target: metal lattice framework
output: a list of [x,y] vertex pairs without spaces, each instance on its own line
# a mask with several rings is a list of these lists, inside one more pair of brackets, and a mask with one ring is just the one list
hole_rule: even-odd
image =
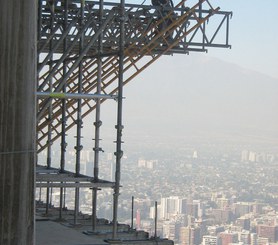
[[[52,12],[49,2],[44,2],[41,23],[41,29],[39,43],[39,54],[48,54],[38,63],[39,80],[38,92],[61,92],[65,85],[67,93],[77,93],[78,85],[79,64],[82,63],[83,82],[82,87],[83,93],[95,93],[97,77],[97,56],[102,55],[102,93],[109,96],[103,96],[102,101],[116,94],[119,62],[118,63],[119,41],[119,9],[116,4],[106,4],[112,8],[104,11],[104,22],[100,24],[96,8],[99,3],[85,2],[85,11],[81,26],[80,21],[80,10],[77,6],[69,11],[69,15],[66,25],[61,6],[56,8],[56,12]],[[182,8],[180,3],[174,10],[174,14],[170,9],[168,16],[161,16],[162,12],[150,6],[134,5],[126,5],[127,9],[125,27],[125,51],[124,72],[128,74],[124,82],[127,83],[147,67],[164,54],[182,53],[186,54],[191,51],[206,51],[208,47],[231,47],[228,43],[228,28],[230,12],[221,12],[217,9],[201,10],[202,18],[199,17],[200,13],[199,6],[205,1],[201,1],[190,9]],[[40,100],[38,116],[39,120],[38,129],[39,136],[38,141],[38,152],[46,148],[48,131],[47,126],[51,124],[54,135],[52,141],[58,139],[62,132],[59,128],[62,123],[60,119],[61,111],[60,100],[46,99]],[[75,101],[70,99],[67,103],[67,130],[76,125],[74,116],[77,110]],[[205,32],[207,21],[213,15],[218,15],[222,17],[220,24],[215,27],[215,32],[210,39]],[[82,103],[83,111],[83,118],[96,108],[94,101],[85,99]],[[226,28],[224,44],[215,43],[214,39],[221,28]],[[103,37],[103,49],[100,55],[98,49],[98,39],[101,33]],[[47,109],[52,102],[52,121],[48,120]],[[78,49],[81,35],[85,36],[82,50]],[[164,25],[170,18],[171,24],[159,31],[160,25]],[[171,42],[167,39],[171,33]],[[63,45],[66,40],[68,45]],[[52,28],[49,27],[52,20]],[[50,79],[52,84],[50,89]]]
[[[213,47],[230,48],[229,41],[229,20],[232,13],[223,11],[218,8],[213,8],[208,0],[196,0],[192,6],[187,6],[187,1],[183,0],[173,8],[169,6],[156,6],[133,4],[128,4],[122,0],[118,3],[107,2],[103,1],[39,0],[38,16],[38,114],[37,137],[38,153],[46,149],[48,150],[46,169],[38,168],[37,181],[39,187],[64,187],[69,186],[78,188],[82,187],[80,178],[84,177],[94,190],[94,198],[96,203],[98,187],[115,187],[114,218],[114,225],[117,221],[117,198],[119,194],[120,176],[120,160],[122,156],[121,145],[122,124],[121,120],[122,110],[121,104],[122,98],[122,87],[163,55],[176,54],[187,54],[191,52],[206,52],[208,48]],[[118,103],[117,140],[115,183],[103,183],[98,178],[98,154],[102,150],[99,145],[99,134],[101,123],[99,116],[100,105],[108,99],[116,99]],[[81,132],[83,119],[93,111],[96,111],[95,132],[95,157],[94,178],[89,178],[80,175]],[[76,160],[76,172],[73,176],[65,170],[66,132],[73,127],[77,127]],[[61,167],[59,171],[63,173],[63,178],[46,175],[56,171],[51,168],[51,148],[52,142],[61,139]],[[94,209],[93,214],[93,220],[97,219]],[[213,19],[212,25],[207,21]],[[76,197],[78,200],[78,190]]]

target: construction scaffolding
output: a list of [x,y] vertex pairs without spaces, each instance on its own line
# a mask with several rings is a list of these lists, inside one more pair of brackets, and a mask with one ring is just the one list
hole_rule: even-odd
[[[185,54],[192,52],[206,52],[209,47],[230,48],[229,39],[229,23],[232,13],[224,11],[213,7],[208,0],[180,1],[174,8],[169,5],[157,6],[129,3],[124,0],[118,2],[77,0],[38,0],[38,63],[37,70],[38,78],[37,85],[38,89],[37,94],[38,99],[37,110],[37,153],[48,152],[45,161],[37,164],[36,176],[37,188],[46,188],[46,213],[48,211],[50,188],[60,188],[60,217],[62,217],[62,208],[65,204],[63,197],[66,188],[75,188],[75,224],[77,220],[77,215],[79,211],[79,188],[92,188],[93,201],[92,208],[92,231],[96,231],[97,219],[97,197],[99,188],[114,188],[113,217],[113,238],[117,238],[118,208],[118,200],[120,189],[122,146],[122,132],[124,127],[122,121],[123,87],[135,77],[157,60],[164,55]],[[116,142],[115,182],[106,181],[99,178],[99,156],[102,151],[100,144],[100,132],[102,123],[100,113],[102,103],[111,99],[117,102]],[[83,119],[95,111],[94,162],[93,176],[85,176],[80,173],[80,159],[82,148],[82,135]],[[76,155],[75,172],[69,172],[66,165],[67,131],[76,127]],[[52,157],[52,145],[54,141],[60,141],[60,168],[53,168]],[[214,20],[211,26],[209,19]]]

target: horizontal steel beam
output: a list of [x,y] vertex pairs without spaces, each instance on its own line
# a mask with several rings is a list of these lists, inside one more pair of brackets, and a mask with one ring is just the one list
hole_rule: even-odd
[[114,183],[90,183],[70,182],[65,183],[57,182],[37,182],[36,185],[37,188],[77,188],[75,187],[84,188],[112,188],[114,187]]
[[101,94],[93,94],[75,93],[66,93],[52,92],[54,93],[46,92],[37,92],[36,94],[38,98],[48,98],[67,99],[116,99],[117,97],[117,95]]
[[62,181],[66,182],[70,181],[69,182],[73,181],[80,182],[93,182],[94,180],[95,179],[91,177],[85,178],[87,177],[77,177],[66,174],[37,174],[36,177],[36,181],[39,182],[43,182],[47,181],[52,182],[58,182]]
[[68,171],[61,172],[60,169],[56,168],[48,168],[45,166],[38,165],[36,168],[36,187],[51,187],[55,188],[66,187],[72,188],[76,187],[93,188],[111,188],[114,186],[114,182],[112,182],[100,179],[96,182],[95,182],[93,177],[84,175],[81,175],[75,176],[75,173]]

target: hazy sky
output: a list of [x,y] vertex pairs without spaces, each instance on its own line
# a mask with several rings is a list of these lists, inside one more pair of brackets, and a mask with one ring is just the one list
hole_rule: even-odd
[[[154,125],[159,125],[163,131],[169,124],[165,118],[172,118],[172,128],[185,127],[198,130],[203,126],[210,129],[222,127],[231,131],[235,130],[239,125],[246,129],[256,128],[257,131],[269,128],[275,129],[276,127],[278,102],[276,94],[278,93],[275,81],[269,83],[267,78],[259,76],[258,72],[278,79],[278,32],[277,28],[278,18],[278,0],[268,0],[264,1],[252,0],[209,0],[214,7],[221,7],[221,10],[232,11],[233,15],[230,24],[230,42],[232,49],[224,49],[210,48],[207,54],[203,53],[197,53],[198,57],[205,60],[211,56],[229,62],[223,65],[214,60],[207,59],[211,64],[206,65],[211,71],[200,70],[197,62],[194,66],[195,55],[175,55],[171,57],[164,57],[145,71],[130,84],[125,89],[127,97],[125,111],[126,118],[134,118],[143,129],[144,121],[141,117],[153,120]],[[243,69],[237,70],[236,66],[249,69],[256,72],[250,72],[250,76],[245,74]],[[169,98],[165,97],[164,91],[171,91]],[[198,0],[188,0],[187,2],[196,3]],[[155,88],[161,86],[159,90],[154,94]],[[180,83],[180,89],[175,91],[174,87],[178,87]],[[161,98],[167,98],[165,104]],[[135,109],[134,107],[137,103],[141,104]],[[176,83],[169,86],[169,81]],[[176,96],[181,96],[178,102]],[[180,1],[174,0],[175,5]],[[151,96],[147,97],[150,89]],[[135,110],[136,114],[129,115]],[[198,125],[202,121],[205,125]],[[192,98],[190,92],[195,94]],[[180,115],[186,115],[183,119]],[[187,123],[191,120],[191,126]],[[143,0],[137,2],[142,4]],[[200,87],[196,87],[199,82]],[[209,124],[214,125],[209,128]],[[136,117],[137,113],[141,116]],[[268,111],[268,115],[264,114]]]
[[[278,0],[272,0],[210,0],[210,3],[215,7],[219,6],[221,10],[232,11],[233,15],[230,32],[230,42],[232,45],[232,50],[228,51],[224,49],[210,49],[208,55],[216,57],[237,64],[246,68],[261,72],[269,75],[278,78],[278,30],[277,26],[278,20]],[[126,3],[140,3],[150,4],[151,0],[127,0]],[[174,4],[179,3],[179,0],[174,0]],[[192,0],[188,0],[188,2],[198,2]],[[113,2],[120,2],[116,0]]]
[[278,30],[277,26],[278,20],[278,0],[268,0],[264,1],[258,0],[212,0],[211,3],[220,6],[222,10],[229,10],[233,11],[233,17],[231,22],[230,41],[232,45],[232,50],[227,52],[227,50],[212,49],[209,51],[209,55],[216,56],[224,60],[230,61],[237,64],[272,76],[278,79]]

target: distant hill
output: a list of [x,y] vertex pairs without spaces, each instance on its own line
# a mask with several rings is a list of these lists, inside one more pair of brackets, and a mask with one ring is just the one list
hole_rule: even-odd
[[255,135],[265,137],[278,137],[278,80],[256,72],[244,69],[234,64],[229,63],[202,54],[185,56],[164,57],[141,74],[133,81],[125,87],[124,116],[124,123],[129,134],[137,133],[141,134],[148,133],[164,135],[177,135],[175,136],[194,134],[222,134]]

